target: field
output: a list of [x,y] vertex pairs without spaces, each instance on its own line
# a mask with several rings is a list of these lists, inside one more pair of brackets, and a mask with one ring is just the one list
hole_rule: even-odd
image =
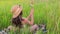
[[[36,24],[45,23],[47,26],[47,34],[60,34],[60,0],[34,0],[34,10],[35,8],[34,15],[34,23]],[[19,4],[23,6],[23,17],[27,17],[29,14],[31,8],[30,5],[30,0],[17,0],[19,1],[15,0],[0,0],[0,30],[1,30],[9,26],[10,24],[11,26],[11,20],[12,16],[11,11],[11,7],[14,5]],[[27,28],[28,27],[26,27],[22,29],[21,33],[17,33],[20,34],[29,34],[29,32]],[[40,29],[39,32],[38,30],[36,34],[43,34]],[[10,33],[8,34],[14,34],[12,33],[14,32]]]

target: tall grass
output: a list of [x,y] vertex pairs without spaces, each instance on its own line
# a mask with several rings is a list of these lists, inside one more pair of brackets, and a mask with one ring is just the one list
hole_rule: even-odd
[[[34,23],[36,24],[45,23],[47,26],[47,30],[48,30],[47,34],[60,34],[60,0],[35,0],[34,7],[35,11],[34,12]],[[19,1],[15,0],[5,0],[7,1],[3,0],[0,0],[0,30],[1,30],[9,26],[10,24],[11,26],[11,21],[12,15],[10,11],[11,7],[16,4],[19,4],[23,6],[23,17],[27,17],[29,14],[31,7],[29,6],[30,4],[29,5],[29,0],[17,0]],[[28,34],[27,26],[26,28],[22,30],[22,34]],[[38,34],[42,34],[42,32],[40,30],[36,33]],[[26,31],[23,31],[24,30]],[[26,33],[23,33],[24,32]]]

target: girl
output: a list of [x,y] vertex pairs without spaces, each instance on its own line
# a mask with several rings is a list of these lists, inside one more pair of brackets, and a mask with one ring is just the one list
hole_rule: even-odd
[[[13,14],[12,19],[12,24],[15,26],[20,28],[24,26],[21,25],[26,24],[33,25],[34,19],[33,18],[34,8],[32,8],[30,13],[28,17],[26,18],[24,18],[22,17],[23,13],[22,11],[23,9],[21,5],[14,5],[11,10],[12,14]],[[31,18],[31,20],[28,19]]]

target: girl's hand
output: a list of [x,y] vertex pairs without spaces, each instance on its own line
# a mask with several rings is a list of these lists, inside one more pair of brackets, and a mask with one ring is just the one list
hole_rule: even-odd
[[30,14],[30,16],[34,14],[34,8],[32,8]]

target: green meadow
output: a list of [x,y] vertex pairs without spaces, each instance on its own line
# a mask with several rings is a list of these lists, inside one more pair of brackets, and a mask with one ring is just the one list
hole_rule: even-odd
[[[47,25],[47,34],[60,34],[60,0],[34,0],[34,7],[33,5],[34,9],[34,22],[35,24],[39,24],[43,23]],[[31,7],[30,6],[30,0],[0,0],[0,30],[1,30],[9,26],[10,24],[11,26],[11,19],[12,17],[11,8],[13,5],[17,5],[18,4],[23,6],[23,17],[27,17],[29,15]],[[30,34],[32,34],[28,32],[30,31],[27,29],[27,26],[21,30],[21,33],[19,31],[18,34]],[[41,30],[37,31],[37,33],[35,34],[43,34]],[[12,33],[10,32],[9,34],[13,34],[13,31]]]

